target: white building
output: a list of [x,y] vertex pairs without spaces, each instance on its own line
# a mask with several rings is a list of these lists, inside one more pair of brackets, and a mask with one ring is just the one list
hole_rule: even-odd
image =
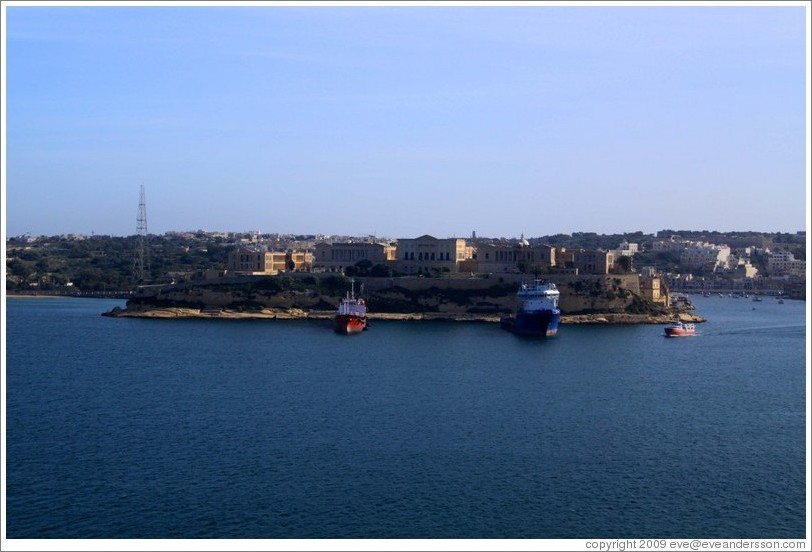
[[806,261],[796,260],[791,252],[787,251],[777,251],[769,255],[767,261],[768,270],[774,275],[790,275],[804,277],[806,273]]
[[624,255],[629,254],[627,255],[632,255],[636,254],[639,250],[639,244],[635,243],[631,243],[625,240],[620,244],[620,250]]
[[629,243],[628,241],[624,240],[619,246],[618,248],[612,251],[616,259],[620,257],[625,256],[631,257],[639,251],[639,245],[636,243]]
[[680,256],[680,263],[683,267],[693,269],[707,269],[713,271],[720,269],[725,269],[729,267],[730,249],[727,245],[718,245],[707,243],[697,243],[684,249]]

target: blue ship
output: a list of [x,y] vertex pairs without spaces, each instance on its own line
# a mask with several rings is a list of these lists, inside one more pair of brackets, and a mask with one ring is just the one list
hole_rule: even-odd
[[559,292],[554,283],[546,283],[541,280],[536,280],[534,285],[522,284],[516,295],[517,303],[517,310],[515,316],[505,316],[501,318],[500,323],[502,328],[521,336],[544,337],[550,337],[557,334],[560,318],[560,311],[558,307]]

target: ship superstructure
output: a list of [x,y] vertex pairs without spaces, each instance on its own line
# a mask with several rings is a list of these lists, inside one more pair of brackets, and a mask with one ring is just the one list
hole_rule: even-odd
[[558,305],[560,293],[554,283],[536,280],[533,285],[527,284],[522,284],[516,295],[517,307],[515,316],[506,316],[501,318],[501,327],[518,335],[540,337],[549,337],[557,334],[560,318],[560,312]]
[[359,333],[367,329],[367,307],[363,298],[356,298],[354,294],[354,279],[351,283],[352,288],[340,302],[337,313],[334,319],[334,328],[336,332],[344,334],[350,334]]

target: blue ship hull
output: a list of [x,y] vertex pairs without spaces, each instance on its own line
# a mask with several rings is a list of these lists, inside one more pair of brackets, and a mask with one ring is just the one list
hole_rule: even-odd
[[517,313],[516,317],[502,317],[501,324],[502,328],[521,336],[542,337],[550,337],[557,334],[560,318],[560,309],[529,312],[521,312]]

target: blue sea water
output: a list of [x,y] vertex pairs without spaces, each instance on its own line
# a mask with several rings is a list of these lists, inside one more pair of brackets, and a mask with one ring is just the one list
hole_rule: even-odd
[[664,339],[662,326],[562,326],[557,337],[547,340],[520,339],[490,324],[426,322],[373,322],[369,332],[350,337],[332,333],[329,322],[113,319],[99,315],[122,302],[90,299],[8,299],[7,304],[7,537],[12,538],[604,538],[616,537],[707,538],[804,538],[805,515],[805,303],[695,297],[698,312],[708,318],[694,338]]

